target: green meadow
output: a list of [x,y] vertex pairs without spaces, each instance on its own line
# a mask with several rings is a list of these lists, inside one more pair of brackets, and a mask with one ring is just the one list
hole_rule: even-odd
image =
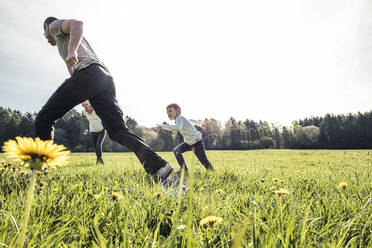
[[[372,247],[372,150],[256,150],[252,151],[207,151],[208,156],[215,168],[216,172],[207,172],[192,153],[185,153],[185,160],[191,169],[185,185],[165,189],[148,177],[133,153],[104,153],[105,165],[95,165],[95,154],[71,153],[68,166],[50,172],[48,177],[39,174],[26,235],[26,247]],[[17,237],[21,224],[30,178],[6,166],[0,171],[0,247],[10,247]],[[199,221],[208,216],[221,217],[223,222],[202,226]],[[176,168],[179,168],[172,153],[158,153]],[[11,161],[0,155],[0,161]]]

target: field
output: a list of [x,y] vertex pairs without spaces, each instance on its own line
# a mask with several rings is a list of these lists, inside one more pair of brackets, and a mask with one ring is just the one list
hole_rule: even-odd
[[[132,153],[104,153],[105,165],[95,165],[94,154],[71,154],[69,165],[49,173],[48,178],[39,175],[26,236],[27,247],[250,247],[372,247],[372,151],[278,150],[258,150],[254,151],[208,151],[208,155],[217,170],[213,173],[207,172],[191,153],[186,153],[185,158],[191,170],[186,187],[166,189],[153,182],[145,173]],[[10,169],[0,171],[0,246],[7,247],[17,236],[17,228],[21,223],[30,178]],[[199,221],[208,216],[222,217],[222,223],[216,223],[212,226],[201,226]],[[159,154],[178,168],[175,158],[170,152]],[[0,154],[0,160],[6,159]]]

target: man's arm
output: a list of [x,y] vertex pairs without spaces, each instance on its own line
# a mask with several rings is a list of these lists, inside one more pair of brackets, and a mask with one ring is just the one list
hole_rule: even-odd
[[83,22],[78,20],[72,19],[68,20],[66,20],[62,22],[61,27],[62,32],[70,35],[69,45],[68,46],[68,54],[66,60],[65,58],[66,65],[67,63],[68,68],[72,67],[78,62],[77,55],[77,50],[80,44],[83,34]]

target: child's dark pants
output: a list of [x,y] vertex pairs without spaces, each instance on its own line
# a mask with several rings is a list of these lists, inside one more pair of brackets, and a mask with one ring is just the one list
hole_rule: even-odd
[[194,152],[197,157],[207,170],[214,170],[213,166],[208,159],[205,152],[205,148],[203,139],[201,139],[193,145],[191,146],[184,142],[183,142],[173,149],[173,151],[180,166],[186,170],[188,169],[184,160],[182,153],[186,152],[187,151],[191,151],[194,147]]

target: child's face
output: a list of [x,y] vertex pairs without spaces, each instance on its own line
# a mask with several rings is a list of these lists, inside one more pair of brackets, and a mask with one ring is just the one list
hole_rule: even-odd
[[176,118],[179,114],[179,110],[174,109],[176,108],[171,107],[169,108],[167,108],[167,114],[170,120],[175,120]]

